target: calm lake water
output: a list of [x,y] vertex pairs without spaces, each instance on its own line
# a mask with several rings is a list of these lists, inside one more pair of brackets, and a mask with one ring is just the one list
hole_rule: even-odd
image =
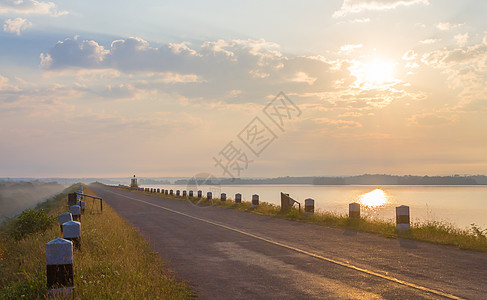
[[227,193],[227,199],[233,199],[236,193],[242,194],[242,200],[251,201],[252,195],[257,193],[260,197],[260,201],[263,201],[280,205],[280,192],[288,193],[294,199],[301,203],[303,208],[305,198],[311,198],[315,200],[315,210],[333,211],[342,214],[348,214],[348,204],[352,202],[358,202],[362,204],[362,215],[368,216],[372,218],[389,219],[395,219],[395,206],[406,205],[410,206],[412,222],[433,220],[450,222],[461,228],[469,227],[473,223],[483,228],[487,228],[487,186],[371,186],[357,185],[335,186],[295,185],[255,185],[203,186],[193,187],[173,185],[162,186],[148,185],[143,187],[160,188],[178,190],[193,190],[195,194],[198,189],[202,190],[204,195],[209,191],[213,192],[214,198],[219,198],[220,193]]

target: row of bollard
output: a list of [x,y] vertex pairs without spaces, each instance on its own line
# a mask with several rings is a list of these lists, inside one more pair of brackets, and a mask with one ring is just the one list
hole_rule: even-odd
[[[66,297],[72,295],[74,291],[73,251],[73,247],[79,250],[81,249],[81,216],[85,210],[85,203],[82,199],[82,187],[75,193],[68,195],[68,204],[70,207],[70,212],[61,213],[58,217],[62,238],[56,238],[46,244],[46,264],[47,282],[48,296],[51,298]],[[77,203],[72,205],[75,198]]]
[[[397,231],[405,231],[410,229],[410,210],[408,206],[403,205],[396,207],[396,227]],[[349,203],[349,219],[356,220],[360,219],[360,203]],[[288,196],[290,195],[281,193],[281,208],[286,207],[283,211],[287,211],[295,203],[299,203],[293,199]],[[308,197],[305,201],[304,210],[306,215],[314,215],[315,200]],[[161,193],[167,195],[174,195],[174,190],[169,190],[150,188],[137,188],[140,190],[152,193]],[[252,208],[257,208],[259,205],[259,195],[255,194],[252,197]],[[192,198],[193,194],[193,190],[187,191],[183,190],[182,196]],[[235,204],[241,204],[242,198],[242,194],[238,193],[235,196]],[[228,199],[226,193],[221,193],[220,198],[220,202],[224,202]],[[213,196],[212,192],[207,192],[206,196],[208,200],[212,200]],[[197,198],[202,198],[202,191],[198,189],[197,194]],[[181,195],[180,190],[176,190],[175,194],[178,198]]]

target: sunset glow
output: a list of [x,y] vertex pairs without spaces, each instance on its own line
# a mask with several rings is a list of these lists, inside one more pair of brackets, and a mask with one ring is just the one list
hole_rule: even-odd
[[364,206],[369,207],[376,207],[383,206],[389,202],[387,194],[382,190],[380,189],[376,189],[374,190],[366,193],[360,196],[359,199],[358,203],[359,203]]
[[[317,1],[304,4],[298,1],[234,2],[210,1],[204,4],[195,0],[163,2],[150,0],[120,4],[112,1],[5,1],[0,1],[0,140],[0,177],[46,176],[126,176],[135,173],[145,176],[192,176],[199,171],[227,178],[231,169],[235,177],[310,176],[341,176],[365,174],[433,175],[487,174],[487,116],[487,74],[485,66],[487,59],[487,1],[460,1],[392,0],[388,1],[354,0]],[[230,144],[239,155],[228,161],[220,160]],[[288,96],[288,105],[280,100],[270,103],[281,92]]]

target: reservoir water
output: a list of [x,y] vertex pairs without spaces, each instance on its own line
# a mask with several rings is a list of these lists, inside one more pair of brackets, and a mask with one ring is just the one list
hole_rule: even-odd
[[227,193],[227,199],[233,199],[236,193],[242,194],[242,200],[251,201],[252,195],[257,193],[260,197],[260,201],[263,201],[280,205],[280,192],[288,193],[291,197],[299,202],[304,206],[304,199],[309,198],[315,199],[315,210],[331,211],[341,214],[348,214],[348,204],[352,202],[358,202],[362,204],[362,215],[370,218],[391,220],[395,220],[395,206],[406,205],[410,206],[411,222],[442,221],[452,223],[461,228],[468,228],[473,223],[482,228],[487,228],[487,186],[395,186],[387,185],[383,186],[351,185],[329,186],[305,185],[237,185],[209,186],[205,185],[191,186],[169,185],[165,186],[145,185],[144,187],[160,188],[178,190],[193,190],[195,194],[198,189],[203,191],[203,196],[210,190],[215,198],[219,198],[220,193]]

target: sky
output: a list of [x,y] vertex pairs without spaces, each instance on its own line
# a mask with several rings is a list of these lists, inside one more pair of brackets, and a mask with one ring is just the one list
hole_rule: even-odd
[[365,174],[428,175],[487,174],[487,0],[423,0],[237,1],[90,1],[0,0],[0,177],[122,177],[134,174],[141,177],[190,176],[204,172],[219,177],[339,176]]

